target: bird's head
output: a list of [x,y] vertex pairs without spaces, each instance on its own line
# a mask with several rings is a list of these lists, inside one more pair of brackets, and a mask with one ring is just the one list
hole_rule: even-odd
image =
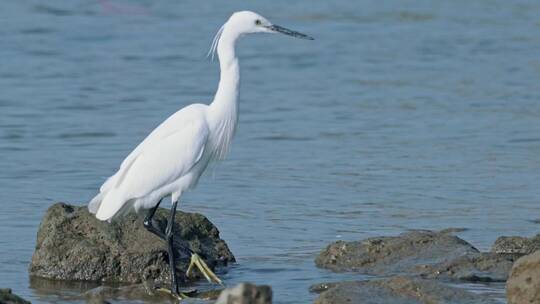
[[280,33],[298,38],[313,40],[313,38],[307,35],[273,24],[262,16],[256,13],[249,11],[242,11],[233,13],[225,25],[231,30],[236,32],[240,36],[245,34],[258,33]]
[[226,23],[222,26],[213,39],[212,45],[208,53],[208,55],[213,57],[217,49],[220,38],[224,32],[227,32],[227,36],[233,41],[246,34],[259,33],[280,33],[294,37],[304,39],[313,40],[314,38],[304,34],[273,24],[261,15],[250,11],[240,11],[232,14]]

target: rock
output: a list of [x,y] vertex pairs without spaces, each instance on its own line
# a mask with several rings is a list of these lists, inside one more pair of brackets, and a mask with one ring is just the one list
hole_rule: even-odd
[[8,288],[4,289],[0,289],[0,304],[29,304],[32,302],[27,301],[20,297],[12,293],[12,290]]
[[520,256],[530,254],[540,249],[540,233],[534,237],[529,238],[525,237],[515,236],[503,236],[498,238],[493,245],[490,252],[501,254],[514,254]]
[[321,283],[315,284],[309,287],[310,292],[319,293],[323,292],[336,286],[340,283],[338,282],[324,282],[326,283]]
[[510,256],[503,256],[492,253],[482,253],[465,241],[445,231],[441,232],[427,231],[423,230],[404,233],[396,237],[375,237],[360,241],[350,242],[338,241],[330,245],[318,255],[315,261],[317,266],[335,271],[355,271],[373,275],[406,275],[415,274],[430,278],[447,278],[471,281],[505,281],[514,259]]
[[507,284],[507,298],[509,304],[527,304],[540,303],[540,250],[539,250],[529,255],[523,256],[515,262],[511,270]]
[[370,274],[397,274],[410,271],[420,265],[429,265],[446,261],[470,254],[478,253],[477,249],[458,237],[445,233],[440,233],[429,231],[411,231],[395,237],[376,237],[363,240],[350,242],[338,241],[328,246],[315,260],[317,266],[337,271],[359,271]]
[[228,288],[222,291],[215,304],[272,304],[272,291],[270,286],[264,285],[256,285],[248,283],[242,283],[233,288]]
[[[137,283],[151,281],[160,284],[169,284],[168,260],[165,242],[147,231],[142,224],[142,217],[135,214],[129,214],[111,223],[98,221],[85,207],[77,207],[58,202],[49,208],[39,227],[36,248],[29,269],[30,275],[57,280],[68,280]],[[236,260],[224,241],[220,239],[218,229],[203,215],[177,211],[175,221],[175,243],[186,246],[203,257],[210,267],[223,266]],[[185,282],[189,280],[185,275],[189,257],[182,256],[179,251],[177,265],[180,282]],[[159,209],[153,219],[161,229],[165,229],[168,210]]]
[[314,303],[319,304],[348,304],[352,303],[375,304],[443,304],[449,303],[456,304],[492,304],[499,303],[485,295],[475,294],[459,288],[455,288],[444,285],[438,282],[424,279],[398,276],[394,278],[366,281],[341,282],[333,284],[316,299]]

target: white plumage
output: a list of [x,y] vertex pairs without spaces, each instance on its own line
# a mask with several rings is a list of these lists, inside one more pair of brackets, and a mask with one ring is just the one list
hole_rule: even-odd
[[239,66],[235,51],[236,40],[244,34],[260,32],[274,33],[279,32],[298,37],[312,39],[308,36],[274,25],[256,13],[244,11],[233,14],[216,35],[210,51],[212,55],[217,49],[221,70],[219,86],[211,105],[192,104],[176,112],[149,134],[147,138],[134,149],[122,163],[118,171],[101,186],[100,191],[90,202],[88,208],[99,220],[111,220],[114,216],[126,211],[152,208],[165,196],[170,195],[173,202],[177,201],[182,193],[194,187],[210,161],[224,158],[229,148],[236,129],[238,114],[239,85],[240,79]]
[[100,190],[100,194],[90,203],[89,208],[91,212],[96,213],[96,217],[101,220],[108,220],[124,207],[133,207],[137,211],[141,208],[147,209],[153,207],[159,199],[171,193],[175,201],[182,192],[194,186],[207,165],[210,152],[206,148],[210,131],[205,118],[209,107],[202,105],[191,105],[174,114],[150,134],[123,162],[118,172],[107,180]]

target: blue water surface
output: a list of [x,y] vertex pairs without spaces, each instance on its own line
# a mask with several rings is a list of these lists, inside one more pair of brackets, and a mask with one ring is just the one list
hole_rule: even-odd
[[[215,32],[233,11],[248,9],[261,13],[271,21],[315,36],[315,41],[296,40],[285,36],[257,35],[243,39],[238,46],[242,75],[239,129],[229,158],[206,173],[197,190],[186,195],[179,208],[205,214],[217,225],[239,263],[221,274],[229,286],[242,281],[273,285],[275,303],[307,303],[317,296],[308,292],[310,284],[333,280],[362,278],[353,274],[336,274],[315,267],[313,259],[329,242],[400,233],[409,229],[468,228],[458,235],[485,251],[499,235],[533,235],[539,231],[540,205],[540,2],[532,0],[454,1],[225,1],[29,0],[1,2],[0,10],[0,287],[8,287],[34,303],[71,302],[65,298],[76,292],[68,287],[45,290],[31,283],[27,270],[35,245],[37,229],[45,210],[57,200],[84,205],[136,144],[169,115],[192,102],[211,102],[219,78],[218,64],[204,58]],[[504,285],[471,285],[463,287],[503,299]]]

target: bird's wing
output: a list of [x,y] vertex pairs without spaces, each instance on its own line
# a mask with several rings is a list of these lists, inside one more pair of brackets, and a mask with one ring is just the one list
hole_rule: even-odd
[[105,220],[110,218],[116,214],[128,200],[145,196],[187,174],[196,165],[203,155],[209,133],[208,127],[205,120],[199,119],[191,119],[178,126],[175,131],[163,137],[154,138],[151,143],[140,146],[138,155],[132,161],[130,165],[121,171],[113,188],[109,189],[103,199],[96,214],[96,218]]
[[205,122],[197,121],[193,121],[185,126],[180,130],[156,141],[151,146],[147,146],[142,150],[133,163],[118,186],[118,188],[123,190],[127,195],[127,199],[135,198],[144,196],[157,189],[174,181],[188,173],[197,163],[201,158],[204,152],[209,133],[208,127]]
[[194,117],[199,117],[200,111],[206,106],[199,104],[193,104],[180,110],[172,115],[164,121],[149,134],[122,162],[118,171],[104,182],[100,188],[100,192],[106,192],[115,187],[117,187],[122,180],[129,169],[137,158],[146,147],[157,145],[160,140],[178,131],[184,123],[190,123]]

